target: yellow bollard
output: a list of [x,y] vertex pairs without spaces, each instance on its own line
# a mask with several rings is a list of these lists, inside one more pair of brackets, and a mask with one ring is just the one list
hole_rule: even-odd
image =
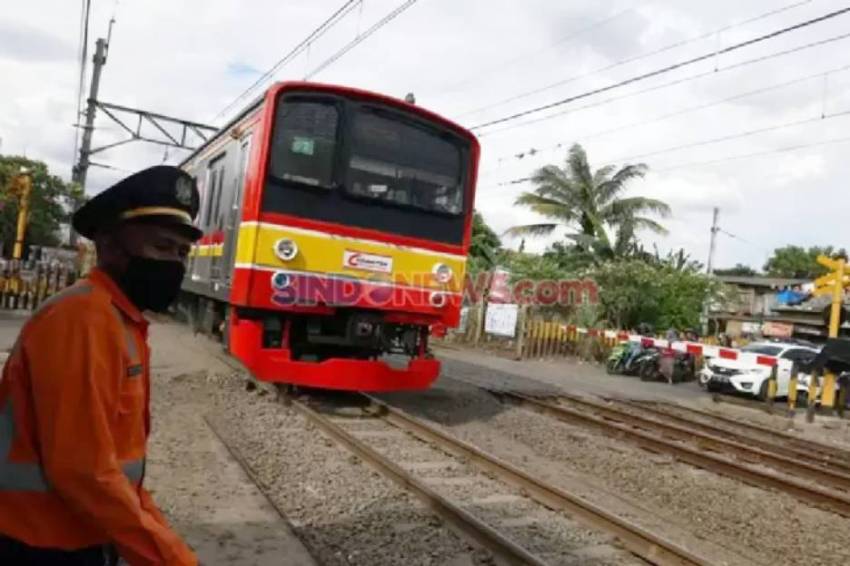
[[787,396],[789,416],[793,417],[795,413],[797,394],[798,375],[799,371],[796,363],[793,363],[789,383],[788,395]]
[[818,384],[820,380],[820,371],[815,371],[811,376],[808,388],[806,410],[806,421],[810,423],[814,421]]
[[846,405],[847,404],[848,388],[850,388],[850,378],[845,377],[839,380],[839,385],[837,405],[836,409],[839,417],[843,419]]
[[774,365],[771,369],[770,377],[768,378],[766,399],[765,400],[767,404],[769,413],[773,411],[773,407],[777,391],[777,378],[778,366]]
[[836,377],[834,373],[830,371],[826,371],[824,375],[823,385],[821,389],[821,407],[827,409],[832,409],[835,404],[835,391]]

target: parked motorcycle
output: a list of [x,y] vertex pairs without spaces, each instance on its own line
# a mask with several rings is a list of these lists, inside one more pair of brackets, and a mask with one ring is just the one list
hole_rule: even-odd
[[605,363],[605,371],[610,375],[622,373],[624,367],[628,361],[633,355],[636,348],[640,348],[640,345],[632,342],[621,342],[611,349],[611,353],[608,355],[608,359]]
[[622,365],[630,354],[632,346],[630,342],[622,342],[613,347],[606,361],[606,372],[610,375],[619,373]]
[[624,375],[639,376],[643,367],[648,364],[652,364],[659,354],[659,349],[652,347],[648,348],[643,348],[634,356],[627,361],[623,368]]
[[691,379],[694,373],[694,362],[693,355],[669,350],[656,350],[656,355],[645,358],[640,368],[640,380],[645,381],[665,381],[671,384],[679,383]]
[[638,375],[637,364],[641,357],[646,351],[639,343],[629,342],[624,342],[615,346],[612,350],[606,362],[606,373],[611,374]]

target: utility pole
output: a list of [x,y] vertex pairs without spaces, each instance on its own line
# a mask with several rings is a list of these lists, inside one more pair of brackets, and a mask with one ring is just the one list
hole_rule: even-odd
[[[99,87],[102,69],[106,62],[108,44],[105,39],[99,38],[96,42],[96,48],[93,60],[93,68],[89,96],[87,102],[85,125],[83,127],[82,143],[80,148],[79,159],[72,172],[72,181],[78,184],[84,194],[88,168],[90,164],[89,158],[91,153],[91,148]],[[76,243],[77,236],[72,227],[70,237],[70,242],[73,247]]]
[[713,220],[711,230],[710,243],[710,247],[707,264],[707,274],[710,275],[713,273],[713,261],[716,244],[716,236],[719,230],[718,224],[719,208],[714,206],[713,213]]
[[[101,38],[97,40],[89,95],[85,115],[86,116],[78,161],[72,172],[72,180],[85,192],[87,173],[90,166],[110,167],[90,160],[92,155],[135,141],[141,141],[188,150],[196,149],[197,144],[191,143],[190,136],[194,136],[205,143],[218,129],[216,127],[135,108],[105,102],[98,99],[99,86],[103,67],[106,63],[113,22],[110,22],[110,30],[107,39]],[[92,147],[95,117],[98,110],[111,120],[127,133],[130,137],[97,147]],[[77,235],[72,228],[70,240],[72,246],[76,245]],[[143,130],[143,123],[158,132],[152,135]],[[130,124],[128,116],[136,119],[135,125]],[[170,131],[165,126],[172,127]],[[174,129],[179,127],[179,133]]]
[[[713,264],[716,242],[716,237],[719,230],[718,224],[719,208],[714,206],[713,211],[713,218],[710,239],[710,246],[707,264],[707,274],[710,276],[713,272]],[[709,301],[704,299],[703,310],[701,318],[702,333],[704,336],[708,334],[709,330]]]

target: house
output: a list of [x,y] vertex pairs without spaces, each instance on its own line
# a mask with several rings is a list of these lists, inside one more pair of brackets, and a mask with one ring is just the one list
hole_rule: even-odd
[[[796,306],[782,305],[778,299],[779,291],[811,283],[810,280],[756,276],[717,276],[725,284],[733,291],[724,302],[710,305],[708,315],[711,332],[723,332],[731,337],[752,336],[794,337],[803,339],[824,340],[828,333],[828,309],[830,305],[830,297],[819,297],[811,298]],[[850,322],[846,322],[839,333],[850,336]]]

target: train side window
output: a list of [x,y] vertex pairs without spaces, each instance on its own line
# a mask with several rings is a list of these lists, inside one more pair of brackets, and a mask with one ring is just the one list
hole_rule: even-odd
[[219,208],[219,204],[222,194],[222,189],[225,173],[224,167],[226,154],[222,153],[210,162],[207,168],[208,174],[208,183],[206,196],[206,200],[203,213],[203,225],[209,228],[214,227],[217,223]]
[[206,195],[206,201],[204,207],[204,211],[202,223],[203,226],[209,227],[214,196],[217,184],[218,175],[218,171],[212,170],[209,172]]
[[223,165],[219,171],[217,189],[215,193],[214,210],[211,221],[215,227],[220,226],[219,218],[220,208],[220,203],[222,199],[223,185],[225,174],[225,170]]
[[329,188],[333,186],[339,119],[339,111],[334,103],[311,100],[291,100],[283,99],[278,107],[272,144],[272,154],[270,168],[271,176],[281,180],[305,185]]

